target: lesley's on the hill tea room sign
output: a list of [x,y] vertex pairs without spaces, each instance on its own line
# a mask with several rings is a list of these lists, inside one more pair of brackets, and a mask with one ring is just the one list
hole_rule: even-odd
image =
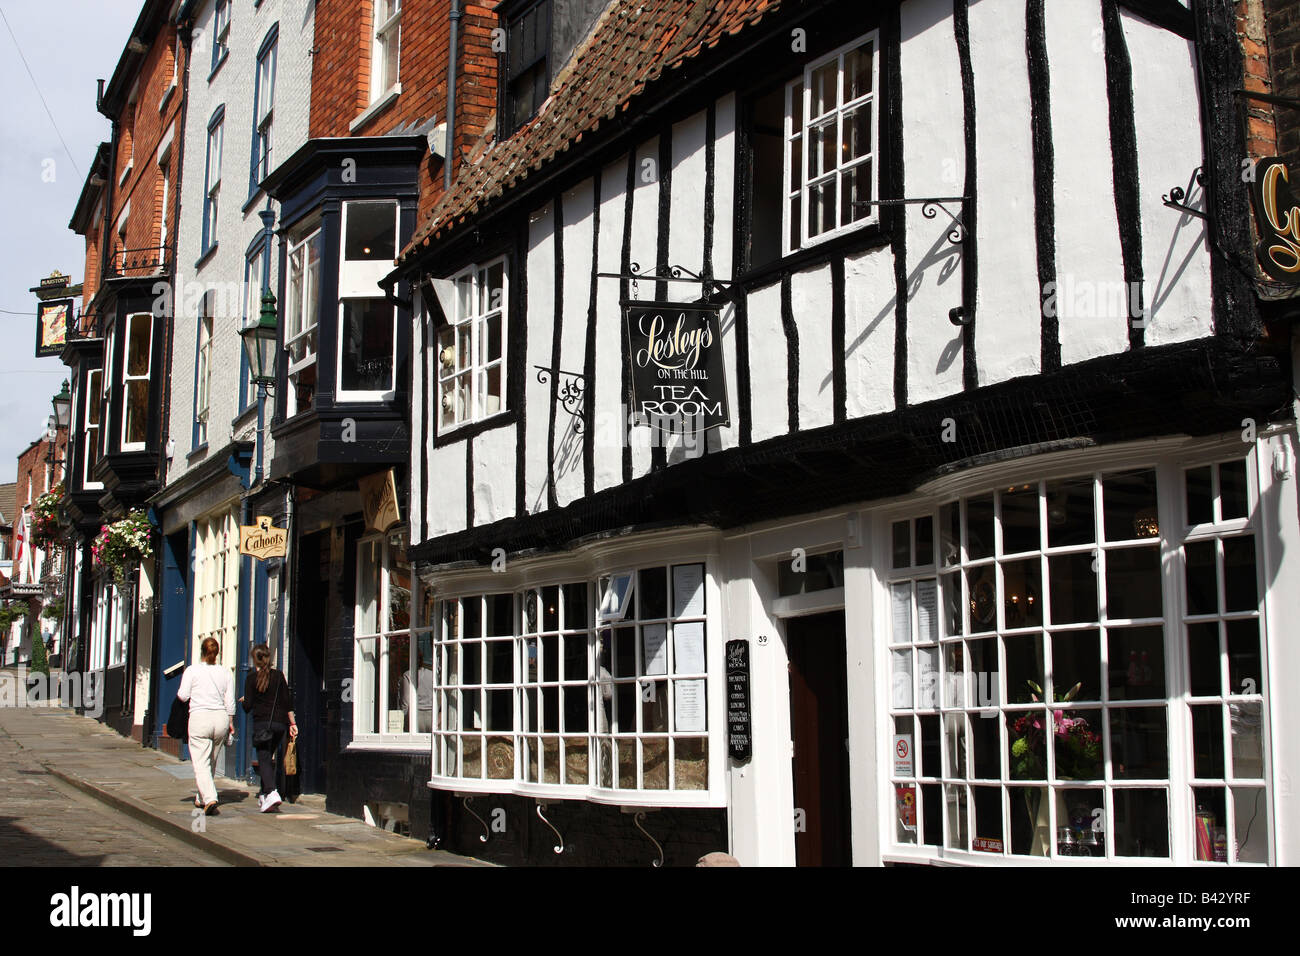
[[639,422],[683,434],[698,433],[711,428],[730,425],[718,307],[709,305],[654,302],[625,302],[625,328],[631,372],[633,412]]

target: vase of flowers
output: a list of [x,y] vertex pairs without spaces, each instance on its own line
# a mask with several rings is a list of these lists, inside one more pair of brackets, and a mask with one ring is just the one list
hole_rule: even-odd
[[91,546],[92,555],[95,565],[111,571],[118,586],[125,583],[128,570],[153,554],[151,539],[153,526],[144,510],[136,509],[123,518],[109,524],[105,524]]

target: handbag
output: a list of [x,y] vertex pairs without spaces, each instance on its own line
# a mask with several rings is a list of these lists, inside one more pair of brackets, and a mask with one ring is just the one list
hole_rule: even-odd
[[[275,735],[269,726],[256,730],[253,735],[252,740],[255,747],[265,749],[269,747],[275,739]],[[270,716],[273,719],[275,715],[275,707],[278,702],[278,698],[279,682],[277,682],[275,694],[273,698],[273,704]]]
[[188,736],[189,702],[178,697],[173,699],[170,711],[165,726],[167,737],[175,739],[184,739]]
[[298,765],[296,739],[291,737],[286,749],[283,764],[283,769],[286,776],[296,776],[298,772]]

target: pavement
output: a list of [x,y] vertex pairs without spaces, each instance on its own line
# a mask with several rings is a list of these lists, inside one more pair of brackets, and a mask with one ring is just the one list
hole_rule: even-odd
[[[156,750],[146,749],[92,719],[60,707],[0,707],[0,744],[57,779],[107,806],[227,864],[239,866],[402,867],[487,866],[485,862],[425,847],[425,843],[379,829],[356,819],[326,812],[324,795],[303,795],[293,804],[283,803],[278,811],[264,814],[257,809],[256,788],[236,780],[218,777],[219,815],[206,817],[196,813],[193,803],[195,788],[191,764]],[[0,814],[11,796],[0,791]]]

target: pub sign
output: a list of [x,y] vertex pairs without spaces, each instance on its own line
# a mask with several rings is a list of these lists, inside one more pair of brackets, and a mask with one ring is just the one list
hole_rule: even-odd
[[1257,259],[1264,272],[1275,280],[1292,285],[1300,284],[1300,203],[1291,189],[1287,167],[1278,158],[1264,158],[1259,161],[1255,169],[1251,193],[1257,228],[1260,238],[1256,248]]
[[39,303],[37,314],[35,356],[40,357],[61,354],[66,340],[68,324],[72,313],[73,299],[50,300]]
[[730,425],[718,307],[713,305],[654,302],[626,302],[623,307],[631,375],[633,413],[638,422],[655,428],[695,434],[711,428]]

